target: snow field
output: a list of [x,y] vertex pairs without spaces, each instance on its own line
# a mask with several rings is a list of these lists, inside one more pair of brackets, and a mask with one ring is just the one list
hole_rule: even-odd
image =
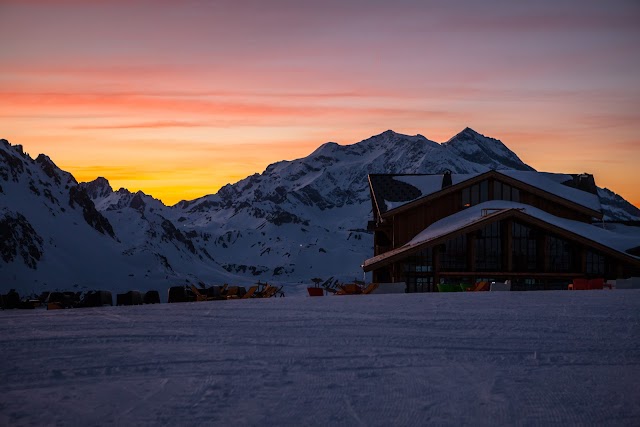
[[288,298],[45,311],[0,311],[0,425],[464,425],[636,425],[640,424],[640,292],[633,291],[523,292],[377,295],[311,298]]

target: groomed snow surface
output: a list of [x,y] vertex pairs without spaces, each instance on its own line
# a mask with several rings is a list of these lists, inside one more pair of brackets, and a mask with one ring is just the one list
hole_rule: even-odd
[[0,425],[427,425],[640,425],[640,290],[505,292],[306,297],[45,311],[0,311]]

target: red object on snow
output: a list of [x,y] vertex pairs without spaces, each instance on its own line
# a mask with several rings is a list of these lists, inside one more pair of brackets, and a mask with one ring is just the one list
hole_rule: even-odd
[[309,295],[309,296],[313,297],[314,296],[323,296],[324,294],[324,290],[323,288],[315,287],[310,287],[308,288],[307,288]]

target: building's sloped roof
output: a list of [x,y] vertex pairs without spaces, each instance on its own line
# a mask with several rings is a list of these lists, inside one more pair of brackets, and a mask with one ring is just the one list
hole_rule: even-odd
[[388,252],[366,260],[363,266],[366,271],[368,266],[374,265],[390,257],[398,255],[426,245],[430,242],[451,234],[463,228],[483,222],[489,222],[497,216],[506,214],[510,211],[516,211],[592,241],[620,253],[640,260],[640,256],[634,256],[629,251],[638,246],[640,239],[640,230],[630,232],[627,227],[621,231],[605,229],[600,226],[558,217],[531,206],[519,203],[499,200],[491,200],[471,207],[433,223],[406,244]]
[[[369,175],[374,200],[380,214],[387,212],[442,190],[443,174],[405,175]],[[531,171],[495,170],[496,173],[501,174],[595,211],[601,211],[600,202],[597,195],[566,185],[574,181],[574,176],[567,174],[547,173]],[[474,173],[470,174],[451,174],[452,185],[458,184],[481,175],[481,173]]]
[[571,187],[566,184],[574,182],[574,175],[568,174],[553,173],[529,171],[501,170],[496,172],[512,178],[548,192],[580,205],[596,211],[600,211],[601,207],[599,198],[597,194]]

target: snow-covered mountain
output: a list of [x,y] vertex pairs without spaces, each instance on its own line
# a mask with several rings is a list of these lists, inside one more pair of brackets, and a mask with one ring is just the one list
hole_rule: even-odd
[[[160,213],[155,213],[154,208],[146,206],[148,196],[131,194],[125,190],[108,194],[110,187],[102,193],[86,191],[87,185],[79,185],[71,174],[60,170],[48,157],[41,155],[34,160],[24,152],[20,145],[12,146],[5,139],[0,141],[0,293],[14,287],[23,293],[57,289],[76,290],[101,288],[113,290],[122,289],[147,289],[161,287],[166,283],[182,283],[187,277],[196,282],[190,271],[200,271],[213,274],[219,273],[205,249],[197,246],[168,220],[162,217],[160,211],[171,210],[153,198]],[[116,210],[98,210],[90,195],[96,197],[101,196],[103,202],[116,197],[121,204],[130,195],[130,205]],[[145,197],[145,206],[135,203]]]
[[[449,169],[455,173],[484,172],[491,169],[532,170],[501,142],[467,128],[446,142],[439,144],[420,135],[408,136],[389,131],[352,145],[326,143],[305,158],[271,164],[262,174],[256,174],[222,188],[215,194],[169,206],[141,192],[133,193],[125,189],[114,191],[104,177],[81,185],[42,154],[35,160],[5,141],[0,144],[0,243],[2,291],[14,286],[27,291],[53,288],[162,289],[174,284],[204,282],[249,284],[257,280],[287,283],[308,283],[312,277],[350,279],[362,277],[361,263],[372,254],[372,237],[365,229],[372,210],[366,175],[373,173],[439,173]],[[600,195],[607,217],[632,220],[640,219],[640,211],[610,191],[600,189]]]

